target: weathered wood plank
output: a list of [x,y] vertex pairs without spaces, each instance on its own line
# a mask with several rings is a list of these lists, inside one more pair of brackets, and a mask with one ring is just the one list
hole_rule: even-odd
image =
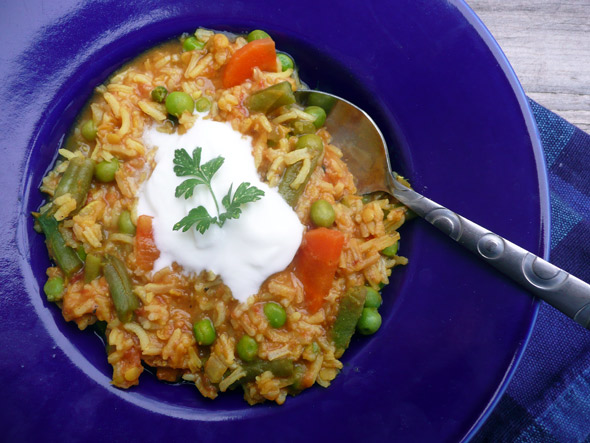
[[584,130],[590,133],[590,0],[466,0],[488,28],[503,50],[518,76],[525,91],[530,97]]

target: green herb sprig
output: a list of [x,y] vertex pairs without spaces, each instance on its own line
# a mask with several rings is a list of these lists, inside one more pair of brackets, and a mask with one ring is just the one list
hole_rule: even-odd
[[193,176],[183,182],[175,189],[175,197],[179,198],[183,196],[186,200],[192,196],[196,187],[200,185],[205,185],[212,196],[217,210],[217,216],[211,216],[205,207],[201,206],[191,209],[187,215],[174,225],[173,230],[187,231],[194,225],[196,230],[202,234],[214,223],[221,228],[228,219],[239,219],[242,211],[241,206],[245,204],[259,200],[266,193],[247,182],[241,183],[232,195],[233,182],[221,202],[226,212],[220,212],[219,204],[211,185],[211,181],[216,172],[221,168],[225,159],[221,156],[216,157],[201,165],[201,147],[197,147],[191,155],[184,149],[177,149],[173,160],[175,173],[178,177]]

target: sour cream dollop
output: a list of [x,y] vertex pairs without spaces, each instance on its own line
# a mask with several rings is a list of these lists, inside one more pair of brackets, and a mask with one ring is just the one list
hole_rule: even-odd
[[[231,124],[212,121],[198,118],[192,128],[182,135],[161,133],[153,127],[144,130],[143,141],[148,148],[158,148],[155,156],[156,166],[149,178],[140,189],[137,211],[138,215],[147,215],[153,217],[154,240],[161,254],[154,266],[155,271],[171,265],[174,261],[188,272],[211,271],[219,275],[231,290],[234,298],[242,302],[258,292],[261,285],[270,275],[285,269],[292,260],[302,240],[303,227],[294,211],[283,199],[275,188],[271,188],[260,180],[254,162],[251,139],[232,129]],[[222,228],[214,224],[202,235],[193,227],[186,232],[172,230],[173,226],[195,208],[202,204],[213,217],[218,215],[212,196],[204,185],[197,186],[192,197],[188,199],[175,197],[175,188],[189,177],[177,177],[173,169],[174,150],[183,148],[191,155],[196,147],[202,147],[201,164],[220,155],[226,160],[212,179],[212,187],[220,206],[220,211],[224,211],[221,201],[233,183],[233,193],[242,182],[247,182],[264,191],[265,195],[259,200],[242,206],[242,213],[239,218],[226,221]]]

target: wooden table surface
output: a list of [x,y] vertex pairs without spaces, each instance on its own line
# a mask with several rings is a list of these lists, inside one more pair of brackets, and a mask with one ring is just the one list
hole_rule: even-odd
[[469,5],[481,19],[497,41],[511,64],[528,96],[590,134],[590,0],[466,0]]

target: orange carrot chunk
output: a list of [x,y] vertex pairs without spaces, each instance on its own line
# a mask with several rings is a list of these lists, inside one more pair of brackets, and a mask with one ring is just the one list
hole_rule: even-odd
[[308,310],[312,314],[318,311],[321,307],[332,286],[344,243],[344,236],[341,232],[321,227],[308,231],[304,236],[303,241],[295,258],[295,275],[304,286],[305,298]]
[[224,70],[222,80],[224,88],[232,87],[240,84],[252,76],[254,68],[257,67],[264,71],[276,71],[277,65],[275,43],[270,37],[252,41],[236,51],[231,57],[227,63]]
[[160,252],[156,247],[153,234],[152,221],[152,217],[144,215],[138,216],[136,233],[134,245],[135,249],[135,255],[137,266],[144,271],[149,271],[153,269],[154,262],[160,256]]

